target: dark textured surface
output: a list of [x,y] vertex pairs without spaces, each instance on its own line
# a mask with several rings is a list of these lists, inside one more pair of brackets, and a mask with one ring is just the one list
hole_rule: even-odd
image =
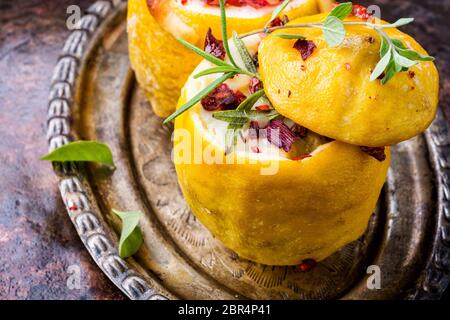
[[[66,8],[71,4],[77,3],[84,9],[93,1],[82,1],[66,0],[52,1],[32,0],[22,1],[0,0],[0,7],[0,205],[0,299],[120,299],[124,297],[97,267],[80,241],[66,213],[58,191],[57,180],[48,163],[36,159],[47,152],[47,143],[45,139],[45,127],[48,91],[52,72],[59,52],[68,32],[65,26]],[[70,290],[66,285],[68,276],[67,269],[70,265],[79,265],[81,269],[81,289]]]
[[[103,275],[91,259],[81,243],[64,209],[50,165],[36,159],[47,152],[47,144],[44,138],[48,90],[52,71],[59,51],[67,34],[64,22],[66,15],[65,10],[69,4],[77,3],[84,8],[93,1],[60,0],[56,1],[28,0],[19,1],[1,0],[0,6],[0,116],[0,299],[119,299],[124,297]],[[376,2],[381,4],[382,16],[387,19],[410,16],[425,22],[425,27],[409,26],[404,29],[414,35],[436,59],[441,77],[441,106],[450,120],[450,81],[448,74],[450,68],[449,23],[447,17],[450,10],[448,3],[436,0],[416,1],[422,5],[417,6],[406,0],[402,3],[384,0]],[[68,265],[78,264],[82,271],[81,290],[71,290],[66,287]]]

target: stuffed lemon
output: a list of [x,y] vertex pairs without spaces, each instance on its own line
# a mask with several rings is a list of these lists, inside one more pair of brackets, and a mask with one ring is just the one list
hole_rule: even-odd
[[413,20],[401,19],[393,24],[377,21],[368,21],[370,17],[362,7],[352,7],[351,2],[337,5],[328,15],[319,15],[298,19],[285,26],[254,31],[240,36],[235,33],[230,41],[223,43],[226,52],[199,53],[205,58],[192,73],[182,90],[178,108],[166,121],[175,119],[174,160],[181,189],[194,214],[218,238],[242,257],[267,265],[296,265],[307,259],[322,260],[346,244],[361,236],[374,209],[389,166],[389,145],[411,137],[427,127],[435,114],[438,76],[431,57],[410,37],[394,29]]
[[[410,138],[425,130],[434,118],[437,108],[439,83],[437,70],[433,62],[426,58],[427,53],[413,38],[395,28],[383,29],[389,40],[405,49],[399,49],[391,54],[401,58],[400,54],[422,56],[425,61],[412,65],[407,72],[400,72],[384,84],[378,79],[370,79],[370,75],[380,59],[380,45],[382,40],[374,29],[361,25],[347,25],[346,30],[346,37],[342,44],[336,47],[331,47],[327,44],[322,30],[315,28],[288,29],[290,33],[300,34],[314,45],[314,50],[307,59],[303,59],[294,46],[295,40],[286,40],[275,35],[282,31],[277,31],[263,41],[259,50],[262,79],[267,89],[266,93],[277,110],[282,114],[316,132],[346,143],[376,147],[391,145]],[[325,20],[325,15],[321,14],[294,20],[287,25],[313,24]],[[365,22],[360,17],[350,16],[344,21],[351,22]]]
[[[256,100],[248,114],[254,113],[254,117],[244,124],[237,135],[234,148],[230,150],[228,143],[229,123],[219,119],[240,105],[245,97],[249,97],[258,92],[258,83],[248,75],[236,75],[219,86],[188,111],[175,119],[174,159],[181,189],[193,212],[212,233],[242,257],[261,263],[272,265],[296,265],[306,258],[321,260],[346,244],[356,239],[363,233],[378,198],[389,164],[389,149],[381,150],[382,158],[377,159],[365,152],[358,146],[350,145],[319,135],[280,115],[272,108],[269,100],[263,96]],[[192,75],[182,90],[180,105],[185,103],[219,76],[215,74],[194,79]],[[247,39],[246,44],[251,55],[255,54],[262,37],[258,35]],[[197,74],[212,66],[211,62],[203,61],[192,74]],[[231,45],[231,52],[238,56],[235,47]]]
[[[203,49],[206,35],[220,35],[220,11],[216,0],[128,0],[128,17],[127,26],[129,42],[129,54],[131,63],[139,83],[146,93],[156,114],[163,117],[167,116],[174,111],[181,87],[185,82],[188,76],[200,61],[198,56],[181,45],[176,39],[180,38]],[[229,32],[234,30],[240,33],[249,31],[256,28],[262,28],[269,19],[273,10],[283,1],[279,0],[249,0],[233,1],[226,1],[227,5],[228,25]],[[283,12],[288,19],[318,13],[320,8],[327,8],[331,1],[325,0],[292,0]],[[279,18],[272,23],[283,23]]]

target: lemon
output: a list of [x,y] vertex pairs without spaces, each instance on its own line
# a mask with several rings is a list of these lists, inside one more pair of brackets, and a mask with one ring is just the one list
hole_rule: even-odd
[[[299,51],[292,47],[295,41],[269,35],[261,44],[259,50],[260,72],[269,98],[278,112],[313,131],[346,143],[373,147],[391,145],[410,138],[425,130],[434,118],[437,109],[439,80],[438,73],[433,62],[420,62],[405,72],[397,73],[387,84],[382,85],[380,80],[370,81],[369,76],[379,60],[380,38],[375,30],[362,26],[352,26],[346,25],[347,34],[343,43],[337,47],[329,47],[325,41],[322,30],[317,28],[307,28],[289,29],[289,33],[298,33],[313,41],[316,46],[312,54],[304,62]],[[399,39],[409,48],[426,55],[426,51],[410,36],[394,28],[385,28],[386,33],[392,38]],[[325,15],[321,14],[294,20],[289,24],[311,23],[324,21]],[[346,21],[362,21],[356,17],[348,17]]]

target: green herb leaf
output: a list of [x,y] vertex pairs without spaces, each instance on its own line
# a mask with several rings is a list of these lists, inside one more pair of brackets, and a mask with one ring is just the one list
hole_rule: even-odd
[[273,36],[278,37],[285,39],[298,39],[302,40],[306,39],[306,37],[298,34],[280,33],[276,33],[278,34],[272,34]]
[[401,40],[397,39],[391,39],[391,43],[396,47],[400,49],[408,49],[403,43]]
[[343,22],[338,18],[334,16],[328,16],[325,20],[325,21],[322,28],[327,44],[331,47],[335,47],[341,44],[345,38],[345,34],[346,34]]
[[136,253],[142,244],[143,240],[143,236],[141,231],[138,225],[139,221],[142,216],[142,213],[137,211],[126,212],[122,212],[112,208],[112,212],[116,214],[122,221],[122,229],[119,244],[119,254],[122,258],[126,258]]
[[381,36],[380,54],[380,57],[382,57],[386,55],[386,54],[390,49],[390,45],[389,41],[385,37]]
[[231,65],[224,61],[210,54],[191,44],[183,39],[179,38],[181,39],[177,39],[179,42],[188,48],[212,63],[219,66],[231,66]]
[[388,49],[388,51],[384,53],[384,54],[380,60],[377,64],[370,77],[370,81],[373,81],[377,79],[384,71],[388,65],[391,60],[392,54],[391,50]]
[[399,71],[397,71],[398,69],[394,60],[392,59],[391,59],[385,70],[385,75],[381,81],[381,82],[384,86],[389,80],[393,78],[393,76]]
[[254,121],[268,119],[270,120],[279,115],[279,113],[274,109],[266,111],[252,110],[248,111],[236,110],[230,110],[220,111],[214,112],[212,116],[216,119],[227,122],[234,125],[240,125],[242,126],[249,121]]
[[329,14],[328,16],[334,16],[341,20],[345,19],[352,11],[352,3],[350,2],[346,2],[338,5],[334,8],[332,10]]
[[434,61],[434,57],[430,56],[423,55],[413,50],[407,49],[399,49],[397,50],[400,55],[408,59],[416,61]]
[[250,95],[243,101],[241,103],[236,109],[236,110],[243,111],[249,111],[258,100],[261,97],[265,94],[264,90],[262,89],[260,90],[259,90]]
[[163,123],[165,124],[169,122],[192,107],[196,104],[204,97],[207,95],[222,83],[236,74],[234,73],[226,73],[212,82],[206,87],[200,91],[190,100],[179,108],[173,113],[168,117],[165,119]]
[[222,39],[224,48],[229,59],[232,65],[238,68],[238,67],[233,58],[229,48],[227,32],[226,12],[225,7],[224,0],[219,0],[221,19],[221,23]]
[[272,13],[270,20],[266,23],[265,27],[266,27],[275,19],[279,16],[282,11],[286,8],[290,1],[291,0],[285,0],[279,5],[278,5]]
[[69,162],[73,161],[90,162],[96,162],[110,166],[114,166],[113,158],[112,153],[108,146],[102,143],[95,141],[75,141],[64,145],[54,150],[50,153],[40,158],[42,160],[46,160],[54,162]]
[[239,73],[240,70],[232,66],[217,66],[219,67],[215,67],[207,69],[206,69],[196,74],[195,74],[193,78],[196,79],[203,76],[213,74],[219,73],[223,73],[230,72]]
[[416,64],[418,63],[416,62],[404,57],[399,54],[398,53],[395,49],[393,52],[393,58],[396,63],[397,64],[407,69]]
[[398,28],[398,27],[406,25],[414,21],[414,18],[403,18],[399,19],[395,22],[391,24],[387,24],[377,25],[378,28]]
[[234,43],[247,70],[248,71],[254,74],[258,73],[257,72],[253,59],[250,55],[243,41],[239,38],[237,33],[233,31],[232,38]]

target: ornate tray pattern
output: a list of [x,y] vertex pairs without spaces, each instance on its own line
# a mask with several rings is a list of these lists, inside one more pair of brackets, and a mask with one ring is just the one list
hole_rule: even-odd
[[[87,249],[102,271],[131,299],[172,299],[176,298],[209,299],[253,298],[260,299],[315,299],[319,298],[372,299],[406,298],[413,299],[437,299],[450,282],[450,187],[450,136],[447,124],[440,112],[432,125],[425,134],[393,147],[391,167],[383,194],[365,235],[321,263],[309,273],[300,273],[295,268],[264,266],[241,259],[215,239],[195,218],[186,205],[178,188],[170,154],[171,127],[162,125],[138,89],[128,62],[125,26],[126,3],[117,0],[95,2],[87,11],[66,41],[54,72],[49,99],[47,135],[50,151],[74,139],[94,139],[106,142],[113,150],[117,166],[114,175],[103,168],[72,163],[55,165],[55,171],[60,177],[60,191],[70,217]],[[141,210],[147,214],[141,224],[146,244],[135,257],[123,260],[116,253],[118,220],[108,213],[112,207],[124,210]],[[374,263],[382,269],[380,290],[369,290],[366,285],[366,268]]]

